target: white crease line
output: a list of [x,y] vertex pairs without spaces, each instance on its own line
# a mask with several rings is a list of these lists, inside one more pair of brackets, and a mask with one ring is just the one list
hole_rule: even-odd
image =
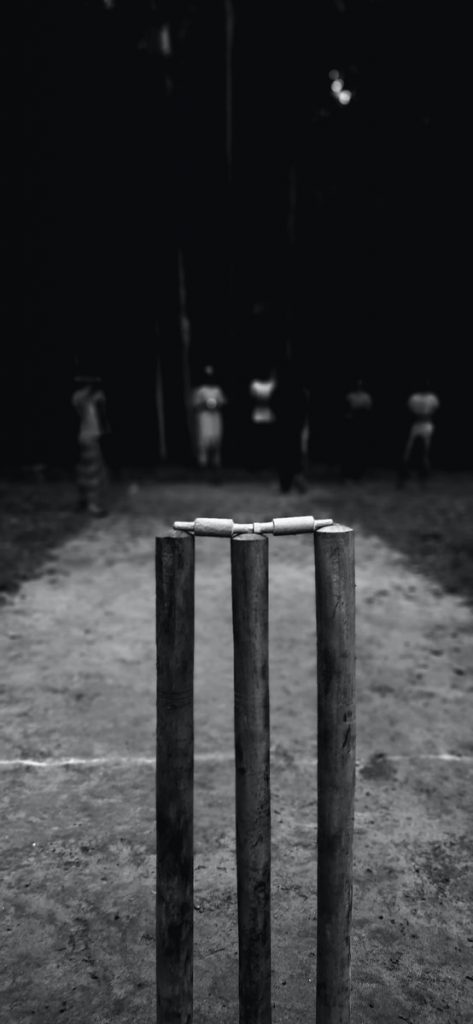
[[[64,767],[129,766],[156,766],[156,758],[141,756],[119,757],[112,757],[47,759],[42,760],[26,759],[0,759],[0,768],[23,767],[27,768],[52,769]],[[440,761],[466,763],[473,763],[473,756],[442,753],[441,754],[407,755],[386,755],[378,756],[374,755],[363,762],[357,760],[356,765],[359,769],[368,764],[385,761]],[[222,763],[235,761],[233,752],[214,751],[195,755],[195,763]],[[293,758],[289,752],[274,750],[270,752],[273,757],[286,757],[289,764],[301,767],[316,767],[318,758]]]
[[89,766],[91,767],[109,765],[119,766],[138,765],[155,765],[155,759],[146,757],[100,757],[96,758],[80,758],[46,759],[41,761],[32,759],[22,759],[0,760],[0,768],[14,767],[49,768],[51,769],[72,766]]
[[[356,767],[361,768],[369,764],[373,764],[392,761],[439,761],[452,762],[473,763],[473,756],[444,753],[438,754],[410,754],[405,755],[385,754],[379,755],[375,753],[363,761],[356,760]],[[285,755],[282,753],[282,757],[287,756],[288,761],[299,766],[317,766],[317,758],[293,758],[289,753]]]
[[465,755],[460,755],[445,753],[440,754],[410,755],[385,755],[387,760],[436,760],[460,762],[473,762],[473,756]]

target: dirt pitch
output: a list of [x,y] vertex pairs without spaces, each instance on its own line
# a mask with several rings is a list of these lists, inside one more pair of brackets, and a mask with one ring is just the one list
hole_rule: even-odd
[[[355,528],[357,603],[357,771],[353,940],[352,946],[353,1024],[470,1024],[473,1019],[473,579],[472,560],[473,480],[438,478],[423,492],[414,483],[400,493],[389,479],[342,487],[335,482],[314,482],[306,495],[281,497],[273,481],[211,484],[142,481],[139,488],[118,487],[110,517],[75,527],[7,597],[0,609],[0,686],[1,872],[0,1015],[6,1024],[152,1024],[156,1021],[154,921],[155,879],[154,783],[155,682],[154,613],[154,536],[177,519],[213,514],[248,520],[295,513],[328,516]],[[316,862],[316,685],[313,550],[310,537],[270,539],[270,570],[273,1024],[301,1024],[315,1019]],[[231,609],[228,541],[204,540],[196,546],[195,1024],[236,1024],[238,1019],[235,873]],[[48,501],[64,517],[74,497],[72,485],[47,485]]]

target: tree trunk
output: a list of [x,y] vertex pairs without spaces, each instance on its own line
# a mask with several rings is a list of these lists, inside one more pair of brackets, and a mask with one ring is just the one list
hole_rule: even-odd
[[195,428],[192,403],[192,385],[190,369],[190,345],[191,341],[190,324],[187,312],[187,296],[184,264],[182,250],[178,251],[179,314],[181,348],[182,354],[182,368],[183,394],[188,432],[192,455],[196,455],[196,447]]

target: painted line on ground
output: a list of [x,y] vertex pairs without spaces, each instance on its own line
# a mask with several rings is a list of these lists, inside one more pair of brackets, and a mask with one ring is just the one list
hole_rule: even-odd
[[[83,758],[77,757],[36,760],[27,758],[0,759],[0,768],[27,768],[52,769],[70,767],[99,767],[103,766],[118,767],[141,766],[155,766],[156,762],[155,758],[143,756],[105,756],[101,757]],[[446,753],[434,754],[417,754],[399,755],[382,753],[373,755],[365,761],[357,761],[356,766],[360,768],[376,761],[437,761],[467,763],[473,763],[473,756]],[[196,763],[224,763],[235,761],[233,752],[214,751],[194,755]],[[292,756],[289,752],[276,749],[270,752],[272,757],[286,758],[289,763],[298,767],[316,767],[318,758],[299,758]]]

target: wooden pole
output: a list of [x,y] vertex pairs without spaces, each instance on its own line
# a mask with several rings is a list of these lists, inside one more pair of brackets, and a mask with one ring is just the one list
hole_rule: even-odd
[[195,418],[192,403],[192,391],[190,365],[190,349],[191,339],[190,322],[187,314],[188,308],[185,265],[182,248],[178,248],[178,278],[180,334],[182,363],[182,373],[185,409],[189,439],[192,455],[196,456]]
[[354,536],[352,529],[335,524],[318,530],[314,535],[316,592],[318,719],[318,853],[317,880],[317,970],[316,1015],[317,1024],[351,1024],[351,943],[355,774],[355,603]]
[[240,1024],[271,1024],[271,1001],[270,840],[270,755],[268,643],[268,542],[266,537],[245,534],[231,540],[232,595],[234,650],[234,706],[236,781],[236,830],[239,960],[239,986]]
[[234,17],[233,0],[225,0],[224,4],[225,14],[225,47],[226,85],[225,89],[226,93],[226,153],[228,182],[231,183],[232,177],[232,151],[233,133],[232,129],[233,113],[233,51],[234,29]]
[[156,807],[157,851],[156,921],[157,1024],[192,1024],[193,1006],[193,815],[194,727],[193,688],[194,655],[194,537],[172,531],[156,538],[156,616],[157,694]]

